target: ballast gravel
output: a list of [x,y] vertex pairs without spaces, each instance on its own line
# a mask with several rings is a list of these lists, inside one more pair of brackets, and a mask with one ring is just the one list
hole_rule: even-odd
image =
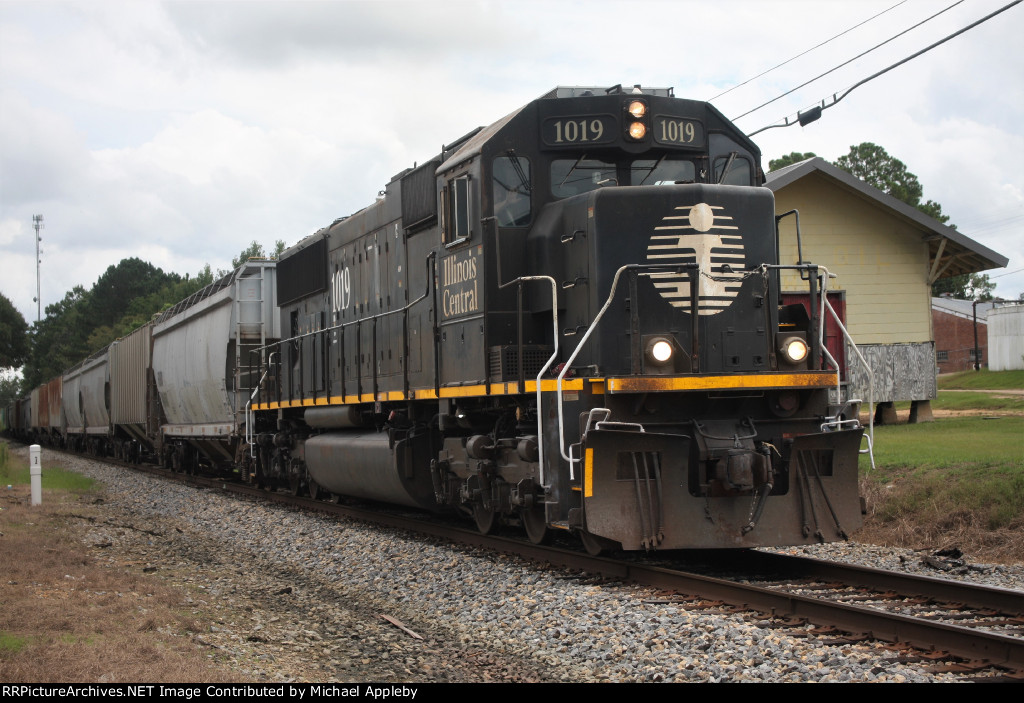
[[[104,483],[106,492],[93,521],[83,521],[82,538],[99,560],[146,571],[184,589],[187,607],[212,615],[215,624],[196,641],[244,675],[258,681],[497,682],[918,682],[957,681],[957,675],[928,673],[929,662],[903,663],[878,643],[830,645],[807,628],[785,627],[753,616],[671,603],[645,588],[595,582],[574,574],[471,548],[431,542],[397,531],[339,518],[319,516],[165,481],[67,455],[61,463]],[[890,568],[919,564],[920,557],[909,551],[849,543],[806,550],[820,556]],[[1024,589],[1024,568],[994,567],[969,571],[969,578],[1009,588]]]

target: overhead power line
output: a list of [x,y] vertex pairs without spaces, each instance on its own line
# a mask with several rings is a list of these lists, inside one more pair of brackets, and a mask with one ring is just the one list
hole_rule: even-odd
[[824,77],[902,36],[962,3],[965,0],[956,0],[958,1],[940,11],[867,50],[817,76],[746,112],[732,119],[736,121],[810,84]]
[[970,220],[963,222],[958,225],[975,233],[996,230],[1007,229],[1019,222],[1024,221],[1024,215],[1015,215],[1010,217],[998,219],[987,219],[977,220],[978,224],[972,224]]
[[853,90],[935,48],[1002,13],[1021,2],[1023,0],[1014,0],[1014,1],[948,36],[870,76],[853,85],[840,94],[833,94],[831,103],[825,104],[827,98],[820,101],[820,105],[803,112],[798,112],[795,119],[788,117],[783,118],[784,124],[772,124],[747,134],[748,138],[768,129],[787,127],[796,124],[806,125],[818,119],[824,110],[832,107],[849,95]]
[[742,82],[707,100],[708,103],[731,92],[807,54],[823,46],[848,33],[905,3],[908,0],[902,0],[896,4],[820,43],[781,63],[757,75]]

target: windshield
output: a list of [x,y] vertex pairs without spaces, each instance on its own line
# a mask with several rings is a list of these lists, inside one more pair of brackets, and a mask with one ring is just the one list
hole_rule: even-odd
[[692,161],[662,157],[661,159],[639,159],[620,163],[591,158],[584,155],[574,159],[555,159],[551,165],[551,190],[554,197],[563,198],[594,190],[600,187],[620,185],[660,185],[695,182],[695,167]]
[[635,185],[661,185],[679,183],[690,183],[695,181],[695,168],[693,162],[680,160],[669,160],[664,158],[660,160],[636,160],[632,162],[630,184]]
[[596,159],[590,159],[583,156],[575,160],[563,159],[552,161],[551,172],[552,195],[560,198],[567,197],[592,190],[607,185],[617,185],[615,163]]

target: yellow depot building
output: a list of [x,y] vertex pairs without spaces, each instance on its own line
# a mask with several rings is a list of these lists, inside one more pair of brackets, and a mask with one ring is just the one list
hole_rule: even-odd
[[[892,401],[911,400],[911,421],[930,417],[929,401],[936,396],[936,367],[931,308],[931,284],[941,278],[1007,266],[1007,258],[817,157],[768,173],[765,184],[776,194],[776,213],[799,212],[800,241],[798,246],[795,216],[780,219],[780,264],[796,263],[798,259],[825,267],[836,277],[829,282],[829,298],[874,374],[874,399],[878,407],[877,420],[884,422],[895,420]],[[838,351],[847,384],[847,397],[869,400],[868,378],[857,355],[843,344],[839,330],[833,325],[825,329],[832,348]],[[784,299],[789,303],[807,298],[808,284],[794,274],[783,278]]]

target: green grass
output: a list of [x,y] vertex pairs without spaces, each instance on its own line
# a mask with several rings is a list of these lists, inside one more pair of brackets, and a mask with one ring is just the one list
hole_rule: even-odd
[[[41,472],[41,484],[44,491],[61,491],[78,494],[92,492],[96,487],[96,481],[74,472],[67,471],[58,466],[44,463]],[[8,447],[5,443],[0,443],[0,489],[5,489],[6,485],[26,485],[30,483],[30,470],[27,462],[20,460],[10,454]],[[45,448],[43,454],[43,459],[47,458]]]
[[976,371],[971,370],[947,375],[943,375],[938,378],[938,389],[986,389],[990,390],[1009,389],[1019,390],[1024,389],[1024,370],[1017,370],[993,372],[986,369]]
[[[875,427],[875,456],[879,471],[917,472],[961,466],[996,467],[1014,468],[1024,472],[1024,417],[1004,417],[990,420],[983,417],[940,418],[933,423],[880,426]],[[862,469],[867,469],[867,457],[862,455]]]
[[968,409],[1019,412],[1024,412],[1024,395],[1018,396],[1008,396],[1002,397],[982,391],[966,391],[939,393],[939,397],[932,403],[933,409],[961,410]]
[[912,479],[876,509],[876,514],[885,522],[908,516],[916,516],[916,522],[935,523],[944,521],[956,515],[972,514],[974,523],[989,530],[1006,528],[1020,521],[1024,515],[1024,476],[1020,473],[1012,474],[966,471],[950,476],[935,473]]
[[882,485],[894,485],[898,488],[875,511],[883,520],[912,516],[922,521],[935,521],[956,513],[970,512],[989,529],[1005,527],[1017,521],[1024,521],[1024,417],[1004,417],[995,419],[973,416],[956,418],[939,418],[933,423],[875,427],[875,449],[876,469],[872,471],[866,457],[861,456],[861,468],[866,480]]
[[21,650],[24,646],[28,644],[28,638],[13,635],[0,631],[0,652],[15,653]]

